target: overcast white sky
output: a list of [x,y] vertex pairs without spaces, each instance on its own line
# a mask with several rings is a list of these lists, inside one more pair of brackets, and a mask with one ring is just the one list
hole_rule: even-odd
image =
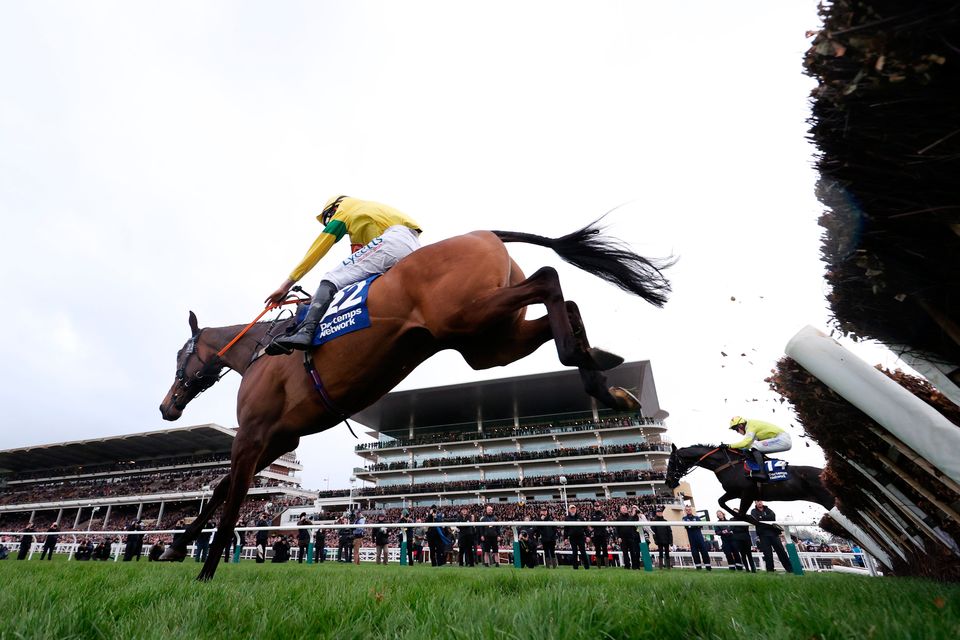
[[[528,274],[544,264],[559,265],[567,296],[580,304],[591,339],[631,360],[650,359],[672,437],[679,445],[730,438],[725,424],[734,413],[791,425],[790,415],[763,383],[789,338],[804,325],[827,326],[811,148],[805,139],[812,81],[801,73],[807,30],[818,28],[815,0],[788,2],[551,2],[8,2],[0,5],[0,292],[7,306],[0,319],[2,448],[167,428],[156,409],[173,378],[175,353],[188,336],[187,311],[197,311],[202,327],[248,322],[321,229],[314,217],[328,197],[341,193],[388,203],[416,217],[430,242],[482,227],[561,235],[614,208],[611,231],[643,253],[681,258],[669,273],[676,293],[660,311],[560,262],[543,248],[509,247]],[[553,344],[504,369],[473,373],[456,354],[443,354],[422,365],[400,389],[557,370]],[[301,442],[307,487],[347,487],[355,440],[341,427]],[[179,425],[213,422],[234,427],[238,376],[234,374],[189,406]],[[712,477],[701,471],[691,475],[699,506],[712,509],[719,490]],[[794,430],[793,463],[821,464],[823,456]],[[881,349],[858,348],[871,363],[896,361]],[[321,266],[302,283],[312,289],[325,269]],[[347,256],[345,241],[327,260]],[[783,513],[815,513],[780,505]]]

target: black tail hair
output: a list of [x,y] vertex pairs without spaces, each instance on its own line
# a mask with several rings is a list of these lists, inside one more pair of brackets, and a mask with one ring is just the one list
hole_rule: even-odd
[[550,238],[528,233],[493,230],[494,234],[503,242],[522,242],[551,248],[566,262],[595,275],[630,293],[637,295],[657,307],[662,307],[667,301],[672,286],[661,271],[675,264],[674,258],[652,260],[636,254],[626,243],[618,239],[602,235],[601,218],[576,231],[558,238]]

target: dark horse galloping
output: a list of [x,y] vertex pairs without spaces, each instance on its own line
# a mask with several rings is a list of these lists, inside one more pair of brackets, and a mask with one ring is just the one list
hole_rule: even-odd
[[[237,402],[238,429],[232,448],[230,474],[220,481],[199,517],[168,548],[163,559],[180,559],[217,508],[223,507],[219,526],[198,580],[212,579],[254,476],[282,454],[295,449],[303,436],[326,430],[381,398],[429,356],[446,349],[457,350],[475,370],[506,365],[528,355],[553,338],[562,364],[579,368],[585,391],[613,410],[638,410],[638,400],[621,387],[608,387],[602,371],[619,365],[623,359],[590,346],[576,303],[564,299],[556,269],[543,267],[527,279],[505,249],[504,242],[523,242],[551,248],[563,259],[661,307],[670,287],[660,270],[664,267],[638,255],[619,242],[603,237],[593,224],[574,233],[554,239],[524,233],[477,231],[433,244],[413,252],[370,285],[368,305],[371,327],[345,335],[312,350],[317,371],[322,373],[327,398],[322,398],[304,369],[301,356],[294,355],[252,359],[269,331],[267,323],[257,324],[220,357],[216,354],[241,331],[241,326],[200,329],[194,314],[190,312],[191,337],[177,355],[177,377],[159,408],[164,419],[176,420],[196,395],[214,384],[225,366],[243,375]],[[547,315],[527,320],[526,306],[544,303]]]
[[[671,488],[677,488],[681,478],[697,466],[713,471],[725,492],[718,500],[720,506],[735,518],[756,524],[755,520],[747,514],[747,506],[756,500],[785,501],[805,500],[819,504],[829,510],[835,505],[835,499],[823,485],[820,479],[823,469],[809,466],[790,466],[790,478],[781,482],[769,483],[758,483],[745,475],[743,468],[745,455],[738,450],[725,446],[696,445],[678,449],[673,445],[666,476],[666,485]],[[732,511],[727,505],[727,500],[740,497],[739,513]]]

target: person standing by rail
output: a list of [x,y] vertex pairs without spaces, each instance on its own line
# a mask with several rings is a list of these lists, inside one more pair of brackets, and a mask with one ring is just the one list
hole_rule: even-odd
[[[774,572],[773,555],[775,551],[785,571],[789,573],[793,571],[792,564],[780,539],[780,530],[777,526],[759,524],[756,528],[758,539],[758,547],[763,555],[766,571]],[[776,521],[776,514],[759,499],[755,503],[755,507],[750,513],[757,521]]]
[[[709,572],[712,568],[707,544],[700,526],[687,526],[685,529],[689,540],[695,568],[698,570],[705,568]],[[686,506],[682,521],[696,522],[700,521],[699,515],[694,514],[692,506]]]
[[[671,569],[671,562],[670,549],[673,543],[672,527],[662,526],[657,527],[653,527],[653,538],[658,550],[658,561],[660,569]],[[663,515],[663,508],[658,506],[653,521],[658,522],[667,522]]]
[[[557,527],[552,525],[539,525],[534,528],[535,535],[544,552],[544,566],[548,569],[558,567],[556,552]],[[546,507],[541,507],[539,513],[538,521],[543,522],[552,520]]]

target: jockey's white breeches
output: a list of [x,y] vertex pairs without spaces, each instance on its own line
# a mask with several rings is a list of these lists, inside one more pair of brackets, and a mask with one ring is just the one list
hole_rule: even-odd
[[328,273],[322,278],[335,284],[340,289],[374,275],[384,273],[402,259],[420,247],[419,234],[414,230],[402,225],[395,225],[387,228],[381,236],[376,237]]
[[755,441],[752,447],[764,453],[773,453],[786,451],[792,448],[792,442],[790,434],[785,431],[771,438],[760,441]]

